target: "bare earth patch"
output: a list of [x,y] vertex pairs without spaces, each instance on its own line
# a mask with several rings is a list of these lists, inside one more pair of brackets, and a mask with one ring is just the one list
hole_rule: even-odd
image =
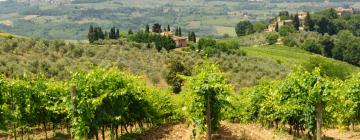
[[[213,135],[213,139],[218,140],[275,140],[292,140],[293,138],[292,136],[283,134],[275,134],[275,131],[271,129],[264,129],[257,125],[252,124],[246,125],[248,124],[236,124],[232,123],[222,122],[221,127],[218,133]],[[190,136],[192,135],[192,128],[188,127],[182,123],[177,124],[169,124],[163,125],[157,128],[154,128],[146,132],[139,137],[138,136],[138,140],[190,140]]]
[[140,140],[191,140],[190,137],[192,133],[192,129],[188,127],[183,123],[178,123],[180,124],[170,124],[162,125],[156,128],[153,128],[149,130],[136,139]]
[[189,21],[187,25],[187,28],[194,29],[195,28],[199,28],[201,26],[201,22],[199,21]]
[[9,20],[2,20],[4,21],[0,21],[0,25],[1,24],[8,26],[12,26],[13,25],[13,21]]
[[28,21],[33,19],[37,17],[39,17],[39,15],[28,15],[23,18],[23,19]]
[[360,140],[360,132],[356,131],[343,131],[343,132],[337,129],[328,129],[323,132],[325,136],[330,137],[336,140]]

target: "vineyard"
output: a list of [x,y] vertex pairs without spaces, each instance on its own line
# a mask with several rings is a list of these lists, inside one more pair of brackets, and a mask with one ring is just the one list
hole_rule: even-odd
[[158,90],[142,86],[145,84],[137,77],[126,74],[114,69],[106,70],[96,69],[86,73],[82,72],[73,73],[71,81],[57,81],[47,80],[39,76],[24,76],[24,79],[14,79],[12,80],[1,78],[0,86],[1,92],[0,108],[1,128],[11,134],[14,139],[21,137],[23,140],[25,136],[29,138],[31,133],[41,126],[45,133],[50,126],[54,129],[59,127],[63,127],[67,128],[75,139],[87,139],[96,137],[97,140],[100,129],[105,139],[105,127],[110,133],[110,138],[118,137],[119,128],[127,132],[136,125],[140,127],[155,125],[162,123],[171,117],[171,111],[172,105],[169,100],[169,95],[163,94]]
[[238,94],[233,93],[233,87],[227,81],[223,73],[212,63],[206,61],[197,66],[192,77],[179,76],[185,80],[184,90],[179,94],[173,95],[168,91],[161,91],[154,87],[146,87],[141,77],[131,75],[114,68],[105,70],[97,68],[87,72],[83,71],[73,72],[70,81],[59,81],[47,79],[40,75],[25,75],[21,78],[9,79],[1,76],[0,85],[0,128],[5,133],[4,138],[23,139],[32,139],[32,134],[40,130],[45,132],[45,139],[49,138],[47,131],[63,128],[73,139],[117,139],[125,135],[133,133],[137,129],[145,130],[163,124],[184,121],[194,129],[189,137],[196,139],[208,138],[217,133],[220,127],[220,122],[224,120],[235,123],[258,123],[265,127],[286,130],[295,136],[320,137],[323,128],[355,129],[360,117],[360,75],[356,74],[344,81],[333,79],[321,74],[319,67],[310,73],[302,68],[298,68],[285,79],[276,81],[263,81],[256,87],[244,89]]

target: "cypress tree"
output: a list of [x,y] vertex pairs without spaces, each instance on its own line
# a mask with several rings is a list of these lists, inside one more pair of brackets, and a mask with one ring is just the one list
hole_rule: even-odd
[[94,32],[94,41],[100,40],[99,39],[100,35],[99,32],[99,28],[101,27],[95,27]]
[[153,32],[157,33],[161,33],[162,31],[161,25],[157,23],[153,25],[152,30]]
[[117,29],[115,35],[115,39],[119,39],[120,38],[120,34],[119,29]]
[[177,27],[175,32],[175,36],[178,36],[179,34],[179,28]]
[[313,31],[314,29],[315,24],[311,17],[311,16],[309,12],[307,12],[307,17],[306,15],[304,22],[306,32],[307,31]]
[[188,41],[192,41],[191,32],[188,32]]
[[104,36],[105,39],[109,39],[109,35],[107,31],[105,31]]
[[179,27],[179,32],[178,30],[179,34],[178,32],[179,35],[177,35],[181,37],[182,35],[181,27]]
[[148,24],[147,24],[145,28],[145,33],[149,33],[150,32],[150,28]]
[[300,24],[300,20],[298,16],[298,14],[295,14],[293,21],[294,22],[294,26],[296,30],[299,30]]
[[93,43],[95,41],[94,38],[94,28],[91,24],[89,30],[88,35],[88,39],[90,43]]
[[116,39],[116,31],[115,27],[113,27],[110,29],[109,38],[110,39]]
[[129,28],[128,35],[132,35],[133,33],[134,32],[130,29]]
[[191,32],[191,37],[193,42],[196,42],[196,37],[195,32]]
[[99,28],[99,39],[100,39],[104,40],[105,38],[104,32],[102,30],[100,26]]
[[171,31],[170,26],[169,24],[167,27],[167,31],[170,32]]

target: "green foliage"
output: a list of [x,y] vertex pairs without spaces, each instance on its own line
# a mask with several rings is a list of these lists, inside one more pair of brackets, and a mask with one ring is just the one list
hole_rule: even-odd
[[[209,105],[211,112],[210,118],[211,116],[211,122],[212,130],[219,130],[222,110],[228,103],[227,98],[231,91],[231,87],[226,81],[224,74],[221,73],[217,67],[217,66],[205,60],[204,64],[197,66],[195,70],[194,76],[189,78],[186,82],[184,88],[185,89],[183,94],[186,94],[185,105],[184,111],[186,112],[186,118],[193,124],[194,124],[197,129],[200,133],[204,132],[206,129],[206,111]],[[208,105],[208,98],[210,103]]]
[[295,30],[299,30],[299,29],[301,22],[300,24],[300,20],[297,13],[296,15],[295,13],[293,20],[293,25],[295,29]]
[[312,71],[316,67],[323,67],[321,72],[328,76],[333,77],[333,76],[339,78],[344,79],[351,74],[359,72],[359,68],[356,66],[329,58],[324,57],[311,53],[296,47],[289,47],[277,45],[275,46],[253,47],[245,47],[241,49],[246,52],[247,56],[252,57],[256,57],[265,59],[270,60],[277,61],[283,64],[292,66],[295,65],[304,65],[308,70]]
[[156,110],[146,98],[152,94],[157,94],[154,92],[149,92],[142,84],[137,77],[131,76],[113,69],[108,71],[97,69],[86,73],[81,72],[79,73],[74,73],[71,81],[76,87],[77,94],[75,98],[77,111],[74,112],[72,122],[74,129],[76,138],[90,138],[98,134],[98,129],[102,126],[106,126],[111,128],[111,133],[114,134],[115,128],[119,126],[127,126],[135,124],[138,124],[142,126],[145,121],[156,122],[157,116]]
[[348,62],[355,65],[360,65],[360,61],[359,54],[360,52],[359,48],[360,39],[356,37],[349,31],[345,31],[340,31],[336,37],[334,39],[334,47],[332,50],[332,55],[335,59],[347,61]]
[[311,17],[311,16],[309,12],[308,11],[304,21],[305,30],[308,31],[313,31],[315,26],[315,23]]
[[289,19],[290,15],[288,11],[280,11],[278,15],[280,18],[281,16],[281,20],[285,20]]
[[334,78],[342,79],[343,80],[347,78],[353,73],[350,72],[352,72],[351,68],[347,67],[340,66],[339,64],[323,59],[322,60],[320,56],[311,56],[308,61],[302,64],[305,69],[309,71],[313,71],[316,68],[321,68],[321,72],[320,70],[322,76],[328,76]]
[[138,32],[134,35],[130,39],[136,42],[143,43],[155,43],[155,48],[159,51],[163,49],[168,50],[168,51],[173,49],[177,46],[176,45],[175,41],[168,37],[157,34],[153,34],[147,33],[141,31],[139,32]]
[[285,46],[293,47],[298,46],[298,45],[294,37],[292,36],[286,36],[283,38],[283,42]]
[[180,77],[178,76],[181,75],[190,76],[191,74],[189,69],[188,71],[188,67],[185,67],[184,64],[177,59],[175,59],[171,61],[169,67],[169,72],[166,76],[166,79],[167,83],[171,85],[174,93],[180,93],[183,85],[184,80]]
[[[100,128],[109,128],[111,134],[111,138],[118,137],[117,130],[119,126],[127,127],[136,124],[142,127],[146,124],[150,123],[154,125],[164,123],[166,119],[177,119],[172,117],[173,105],[170,101],[170,96],[165,92],[161,92],[154,88],[146,88],[138,77],[126,74],[116,69],[105,70],[103,69],[94,69],[87,73],[83,72],[74,72],[71,81],[57,81],[47,80],[41,77],[37,77],[33,78],[24,76],[24,79],[6,79],[1,78],[0,82],[1,96],[0,104],[1,129],[12,129],[15,136],[19,129],[28,129],[30,130],[40,124],[44,126],[45,131],[48,124],[58,125],[63,124],[70,126],[76,139],[83,139],[92,138],[97,135]],[[74,86],[75,90],[72,89],[68,83]],[[71,94],[70,89],[76,92]]]
[[307,39],[302,46],[302,47],[304,50],[318,54],[321,54],[322,50],[322,46],[316,41],[318,40],[312,39]]
[[180,36],[181,38],[182,34],[181,27],[177,27],[175,32],[175,36]]
[[216,40],[215,40],[211,38],[201,38],[198,42],[198,50],[202,50],[207,48],[211,48],[216,46]]
[[288,36],[290,32],[291,33],[293,33],[297,30],[293,27],[295,26],[285,25],[283,26],[281,26],[281,27],[278,32],[279,32],[279,35],[285,37],[283,36]]
[[261,22],[253,22],[252,25],[253,23],[253,27],[254,31],[259,33],[264,31],[265,28],[266,30],[266,26],[267,27],[265,23]]
[[[237,116],[243,115],[239,118],[246,122],[255,121],[267,126],[285,127],[286,125],[290,126],[290,129],[298,133],[302,130],[305,129],[310,132],[309,134],[313,135],[316,127],[316,112],[315,107],[319,104],[323,105],[324,114],[323,118],[326,123],[332,123],[332,112],[330,112],[326,109],[332,107],[331,102],[335,100],[333,95],[334,87],[332,82],[320,74],[320,69],[316,68],[313,72],[308,72],[300,68],[298,68],[284,80],[271,82],[263,82],[254,88],[241,93],[237,98],[240,99],[238,106],[243,108],[241,109],[235,108],[239,111]],[[236,114],[231,116],[236,116]]]
[[359,123],[360,111],[360,74],[355,74],[344,82],[338,82],[338,87],[339,87],[337,91],[338,101],[334,101],[334,108],[333,108],[335,112],[333,117],[337,119],[335,120],[342,125],[347,126],[351,124],[354,126],[355,125]]
[[[152,28],[152,32],[157,33],[161,33],[162,32],[161,25],[157,23],[155,24],[153,24]],[[147,32],[147,29],[146,30]]]
[[276,33],[270,33],[266,35],[266,39],[268,44],[271,45],[275,44],[275,42],[276,44],[279,37],[280,36]]
[[[101,28],[102,27],[93,27],[91,24],[89,30],[88,35],[88,39],[90,43],[95,43],[93,42],[97,41],[101,39],[103,40],[105,39],[105,35]],[[113,30],[112,28],[111,32]],[[112,39],[114,38],[109,38]],[[111,33],[110,35],[112,35]]]
[[249,21],[241,21],[236,25],[235,29],[237,36],[243,36],[251,34],[255,32],[254,28],[251,22]]
[[196,36],[194,31],[190,31],[192,32],[189,32],[188,39],[189,41],[196,42],[197,41]]
[[[11,129],[15,136],[18,129],[32,131],[31,128],[41,124],[41,125],[45,126],[49,123],[60,124],[58,123],[68,124],[67,117],[68,115],[65,108],[66,104],[64,104],[64,95],[68,92],[63,92],[64,87],[63,87],[61,82],[56,83],[56,85],[51,81],[46,80],[40,76],[36,77],[30,77],[24,76],[24,79],[20,79],[10,80],[1,79],[1,87],[2,101],[0,105],[2,113],[1,114],[2,121],[1,128],[4,129]],[[23,133],[22,137],[25,135]]]

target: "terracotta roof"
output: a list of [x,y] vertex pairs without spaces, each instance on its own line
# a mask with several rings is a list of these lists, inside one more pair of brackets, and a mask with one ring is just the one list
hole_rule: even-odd
[[187,40],[187,37],[186,37],[172,36],[174,37],[172,37],[174,41],[175,39],[176,41],[181,40]]

